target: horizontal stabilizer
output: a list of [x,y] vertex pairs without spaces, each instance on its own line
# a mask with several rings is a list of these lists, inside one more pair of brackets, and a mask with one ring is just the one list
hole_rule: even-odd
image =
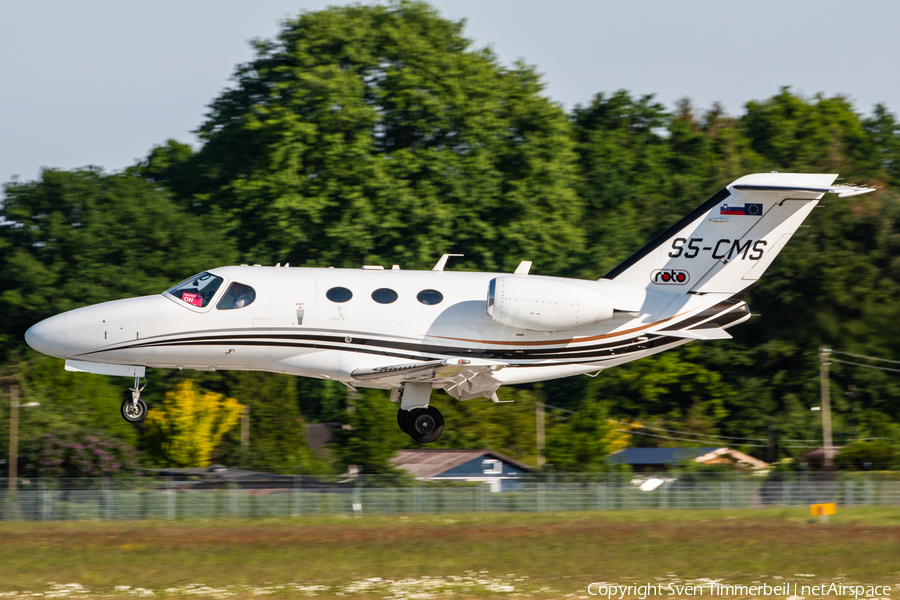
[[721,328],[707,328],[703,329],[677,330],[664,332],[666,336],[690,339],[703,340],[732,339],[731,335]]
[[779,185],[761,185],[737,184],[732,187],[737,190],[758,191],[787,192],[792,192],[831,193],[837,194],[839,198],[855,196],[864,194],[876,191],[877,188],[860,186],[801,186]]

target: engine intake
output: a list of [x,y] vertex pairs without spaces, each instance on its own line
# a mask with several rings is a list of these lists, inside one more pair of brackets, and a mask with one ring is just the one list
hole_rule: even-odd
[[575,282],[535,276],[502,276],[491,280],[488,289],[486,313],[495,321],[501,324],[518,328],[552,332],[573,329],[613,318],[614,301],[611,296]]

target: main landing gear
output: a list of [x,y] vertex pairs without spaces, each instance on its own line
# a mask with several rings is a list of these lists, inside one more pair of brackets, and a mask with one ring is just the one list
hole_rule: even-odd
[[442,433],[444,426],[444,420],[439,410],[429,405],[429,401],[432,391],[432,384],[428,382],[407,382],[401,386],[393,389],[391,395],[391,401],[400,405],[397,415],[398,427],[415,441],[421,443],[427,443],[435,441]]
[[146,378],[144,385],[139,388],[140,378],[135,376],[135,383],[134,388],[130,388],[132,395],[132,399],[123,401],[121,408],[121,413],[124,419],[131,423],[135,423],[142,422],[146,416],[148,409],[146,403],[139,397],[146,384]]
[[397,419],[400,429],[415,441],[421,443],[433,442],[439,438],[444,428],[444,418],[438,409],[432,406],[421,408],[416,408],[408,410],[398,409]]

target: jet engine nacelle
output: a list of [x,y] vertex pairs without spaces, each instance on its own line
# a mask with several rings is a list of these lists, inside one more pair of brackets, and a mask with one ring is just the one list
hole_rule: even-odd
[[614,311],[613,297],[575,282],[530,276],[501,276],[492,280],[489,285],[487,301],[487,313],[496,322],[512,327],[551,332],[572,329],[611,319]]

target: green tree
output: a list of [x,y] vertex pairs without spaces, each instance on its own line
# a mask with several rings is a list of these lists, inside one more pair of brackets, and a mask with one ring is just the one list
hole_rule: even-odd
[[397,423],[397,405],[389,402],[385,391],[371,389],[361,389],[356,395],[354,403],[354,411],[346,415],[349,428],[336,431],[335,451],[345,465],[356,465],[365,473],[389,473],[395,471],[390,461],[399,449],[409,444],[410,438],[399,430]]
[[854,470],[877,469],[882,470],[895,467],[896,451],[890,444],[882,440],[874,440],[872,441],[856,441],[841,449],[834,458],[835,465],[842,469]]
[[0,330],[10,341],[4,347],[22,348],[24,330],[41,319],[81,306],[133,296],[160,293],[173,283],[204,269],[233,262],[235,257],[234,247],[222,232],[224,226],[213,216],[199,218],[185,213],[158,187],[130,174],[106,175],[97,168],[71,171],[43,170],[39,181],[20,183],[14,182],[4,185],[6,197],[0,209],[0,217],[8,223],[0,228],[0,319]]
[[609,469],[607,457],[618,448],[616,443],[621,436],[615,430],[619,427],[609,420],[608,404],[591,399],[585,399],[578,408],[577,414],[570,414],[550,428],[546,450],[547,463],[555,470],[573,472],[588,472]]
[[514,387],[502,387],[497,394],[504,403],[497,404],[483,398],[460,402],[441,392],[432,394],[432,402],[445,416],[445,431],[436,442],[421,447],[476,449],[488,449],[497,451],[530,465],[537,465],[536,415],[536,402],[543,397],[541,388],[529,389]]
[[221,393],[196,391],[191,380],[186,380],[166,395],[163,405],[149,410],[146,419],[149,446],[159,465],[166,467],[204,467],[208,465],[210,456],[225,434],[239,423],[243,406],[232,398],[225,398]]
[[794,172],[814,171],[853,173],[855,177],[872,175],[874,170],[880,168],[871,137],[867,135],[863,122],[847,98],[839,95],[829,98],[819,94],[810,101],[792,92],[785,86],[780,93],[765,101],[747,102],[745,115],[741,117],[742,128],[753,149],[768,160],[775,167]]
[[240,444],[240,431],[237,427],[226,434],[213,457],[214,462],[242,466],[248,468],[271,472],[294,473],[298,467],[306,472],[329,470],[331,466],[325,461],[317,459],[309,448],[305,432],[306,422],[299,409],[297,384],[300,378],[271,373],[230,371],[225,374],[221,382],[214,387],[239,398],[249,410],[249,451],[245,457]]
[[[237,68],[234,86],[213,101],[207,121],[198,129],[203,145],[195,157],[173,144],[153,151],[141,172],[184,193],[185,205],[212,215],[219,209],[228,216],[243,255],[257,261],[323,266],[357,266],[363,262],[423,267],[444,252],[466,251],[466,267],[513,269],[521,259],[537,258],[542,271],[562,274],[573,267],[581,245],[581,202],[575,191],[575,158],[567,117],[559,106],[541,96],[542,85],[534,69],[523,64],[503,68],[489,50],[471,50],[461,25],[441,18],[424,3],[400,2],[387,7],[353,5],[309,13],[286,21],[276,40],[255,41],[256,59]],[[194,173],[196,186],[183,186],[185,169]]]

